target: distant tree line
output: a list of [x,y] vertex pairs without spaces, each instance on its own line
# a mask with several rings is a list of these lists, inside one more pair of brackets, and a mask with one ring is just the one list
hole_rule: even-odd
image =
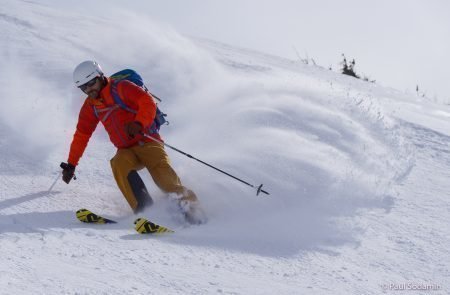
[[[344,54],[342,54],[343,59],[341,63],[340,63],[342,67],[341,68],[341,73],[345,75],[351,76],[358,79],[361,79],[361,77],[360,75],[356,74],[355,69],[355,65],[356,63],[354,58],[349,64]],[[369,77],[365,76],[363,77],[362,78],[362,80],[374,83],[375,81],[376,80],[371,80]]]
[[342,69],[341,67],[341,72],[342,74],[351,76],[359,79],[360,77],[356,74],[354,70],[355,64],[355,59],[352,60],[352,62],[348,63],[346,58],[344,54],[342,54],[343,60],[341,63]]
[[[368,82],[375,83],[376,81],[365,75],[362,76],[357,74],[355,70],[355,66],[356,62],[353,58],[351,62],[346,61],[348,60],[347,59],[343,53],[342,55],[343,60],[340,63],[341,66],[340,71],[342,74],[354,77],[354,78],[361,79]],[[303,57],[299,54],[298,50],[294,47],[293,48],[297,56],[299,61],[306,65],[313,64],[311,65],[317,66],[316,61],[312,58],[309,57],[307,53],[305,53],[305,57]],[[328,69],[332,71],[333,67],[330,65]]]
[[[351,62],[348,62],[344,54],[342,52],[342,60],[340,63],[341,67],[340,70],[341,74],[346,75],[369,82],[374,83],[377,81],[371,79],[367,76],[363,74],[362,77],[356,73],[355,68],[356,63],[355,59],[352,59]],[[305,53],[306,57],[302,57],[299,53],[295,47],[293,47],[298,58],[300,62],[306,65],[311,64],[315,66],[318,66],[313,58],[310,58],[306,52]],[[418,97],[429,98],[425,90],[419,89],[419,85],[416,85],[415,90]],[[448,99],[444,103],[450,106],[450,99]],[[331,64],[328,68],[328,70],[333,71],[333,67]],[[433,99],[436,103],[438,100],[437,95]]]

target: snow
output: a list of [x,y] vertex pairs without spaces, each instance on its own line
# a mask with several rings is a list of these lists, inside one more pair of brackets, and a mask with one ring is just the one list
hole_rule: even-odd
[[[401,284],[433,285],[432,294],[448,294],[450,233],[447,219],[450,209],[447,198],[450,158],[450,107],[421,99],[413,95],[340,75],[322,68],[211,41],[184,37],[165,25],[152,21],[135,12],[121,11],[110,6],[107,14],[86,13],[79,6],[68,9],[49,1],[6,1],[0,10],[2,70],[0,74],[0,152],[0,254],[0,293],[23,294],[328,294],[402,294]],[[134,216],[116,186],[109,167],[109,160],[116,151],[99,125],[77,169],[78,179],[67,185],[59,181],[52,192],[47,191],[60,172],[59,163],[66,160],[83,95],[72,85],[71,74],[77,63],[94,57],[108,74],[129,66],[139,71],[150,84],[150,90],[164,100],[160,106],[169,116],[170,125],[164,127],[162,134],[167,143],[256,185],[262,183],[271,196],[257,195],[255,190],[170,150],[169,155],[183,182],[197,193],[210,220],[202,226],[186,226],[170,201],[154,185],[146,172],[140,172],[156,202],[141,215],[176,230],[176,234],[156,237],[137,235],[133,229]],[[74,212],[81,207],[120,221],[116,225],[95,226],[82,224],[76,220]]]

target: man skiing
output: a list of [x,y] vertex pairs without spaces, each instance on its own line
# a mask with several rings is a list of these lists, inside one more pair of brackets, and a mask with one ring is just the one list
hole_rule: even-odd
[[[166,193],[172,193],[189,222],[194,223],[200,223],[204,221],[204,216],[199,207],[198,200],[194,192],[183,186],[178,176],[171,166],[163,145],[157,141],[163,142],[158,132],[151,128],[155,119],[157,107],[150,93],[137,85],[127,80],[122,80],[115,84],[110,78],[105,77],[100,65],[94,61],[84,61],[74,69],[73,77],[75,85],[88,95],[80,111],[78,122],[69,153],[68,162],[61,165],[63,169],[63,180],[68,184],[74,176],[75,169],[87,146],[89,140],[97,125],[101,120],[112,142],[117,148],[117,153],[111,160],[111,168],[117,184],[134,213],[140,212],[151,200],[150,196],[143,197],[139,190],[146,191],[142,181],[136,171],[143,168],[147,168],[157,186]],[[127,108],[119,107],[114,100],[112,86],[118,95]],[[148,135],[158,140],[151,140]]]

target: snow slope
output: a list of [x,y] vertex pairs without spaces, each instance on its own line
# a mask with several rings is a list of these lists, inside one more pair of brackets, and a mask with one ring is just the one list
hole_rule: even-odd
[[[113,2],[103,14],[93,12],[106,3],[82,1],[75,7],[49,0],[39,2],[6,0],[0,11],[0,55],[4,61],[0,75],[0,152],[0,294],[266,294],[358,294],[403,293],[392,289],[400,284],[433,285],[433,294],[448,294],[450,232],[447,219],[450,209],[447,199],[450,153],[450,107],[421,100],[398,91],[339,75],[325,69],[214,42],[183,37],[163,24],[156,23],[139,13],[116,8]],[[257,185],[262,183],[271,196],[256,196],[254,190],[174,152],[168,152],[184,183],[198,194],[209,217],[206,225],[186,227],[171,203],[151,182],[147,173],[141,172],[156,203],[142,215],[177,230],[177,234],[158,237],[138,236],[132,229],[133,214],[116,187],[108,164],[115,151],[101,127],[95,133],[77,170],[78,179],[69,185],[58,182],[50,194],[48,189],[60,172],[58,164],[66,159],[83,96],[71,83],[71,72],[78,63],[91,58],[98,60],[108,74],[129,66],[139,71],[150,84],[151,91],[163,99],[161,108],[169,114],[170,124],[161,131],[168,143]],[[117,225],[87,226],[74,219],[74,211],[83,207],[119,220]]]

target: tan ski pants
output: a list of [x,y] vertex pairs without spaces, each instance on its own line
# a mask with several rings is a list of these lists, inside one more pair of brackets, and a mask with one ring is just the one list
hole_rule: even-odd
[[130,148],[122,149],[118,149],[117,154],[110,160],[113,173],[118,186],[132,209],[136,210],[138,203],[127,178],[130,171],[147,168],[155,183],[161,190],[167,193],[176,193],[180,200],[197,201],[195,193],[182,185],[180,180],[176,173],[170,165],[170,161],[162,145],[155,142],[149,142],[142,145],[137,145]]

